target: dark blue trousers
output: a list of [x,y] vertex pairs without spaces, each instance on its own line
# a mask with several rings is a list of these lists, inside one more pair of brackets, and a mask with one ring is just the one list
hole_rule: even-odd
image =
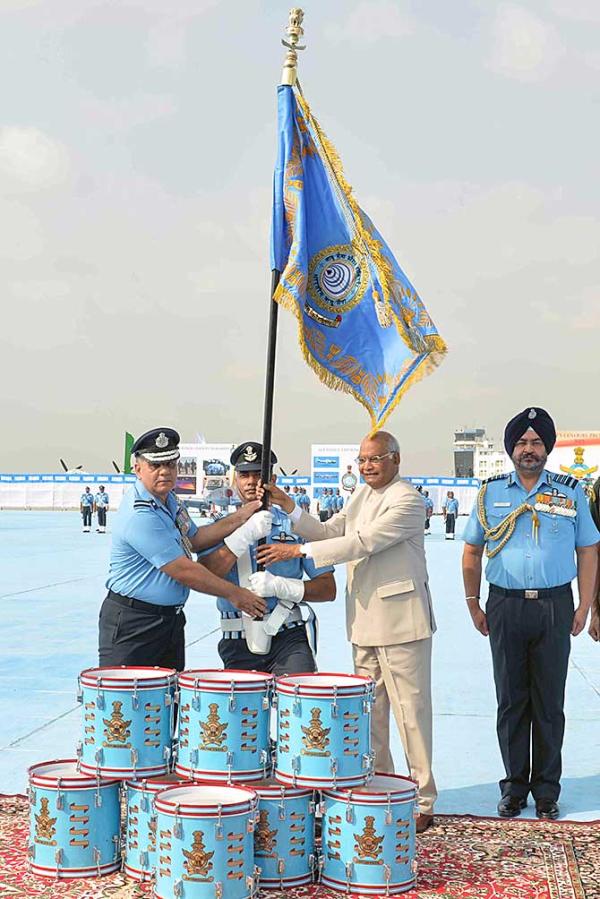
[[498,706],[497,717],[497,733],[506,775],[500,782],[501,794],[526,798],[529,792],[537,799],[557,800],[560,792],[561,756],[565,721],[563,709],[574,607],[571,586],[558,587],[551,597],[529,599],[505,595],[491,584],[486,609]]

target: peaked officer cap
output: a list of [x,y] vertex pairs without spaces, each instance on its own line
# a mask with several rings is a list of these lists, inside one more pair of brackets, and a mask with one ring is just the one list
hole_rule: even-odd
[[516,443],[526,432],[529,428],[533,429],[543,442],[548,455],[553,448],[556,441],[556,432],[553,420],[545,409],[538,407],[529,407],[510,420],[506,426],[504,436],[504,444],[507,454],[512,457]]
[[[262,467],[262,462],[263,448],[261,443],[249,441],[238,446],[233,450],[230,460],[236,471],[261,471]],[[273,451],[271,451],[270,460],[271,469],[278,461],[277,457]]]
[[179,448],[180,436],[176,430],[166,427],[153,429],[141,435],[134,443],[131,450],[132,454],[142,457],[151,462],[166,462],[178,460],[180,456]]

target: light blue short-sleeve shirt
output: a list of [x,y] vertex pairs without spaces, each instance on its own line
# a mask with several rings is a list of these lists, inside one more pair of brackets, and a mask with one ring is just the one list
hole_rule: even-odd
[[445,505],[446,513],[448,514],[452,514],[456,516],[458,515],[459,507],[458,500],[455,498],[451,498],[446,501]]
[[131,598],[161,605],[183,605],[189,596],[189,589],[159,569],[186,554],[182,541],[182,530],[189,539],[199,530],[189,517],[173,493],[168,494],[165,504],[147,491],[139,480],[124,496],[118,511],[114,517],[112,528],[112,542],[109,573],[106,585],[112,591]]
[[[592,546],[600,541],[600,535],[592,519],[585,493],[576,479],[566,475],[559,475],[545,470],[533,489],[527,492],[515,473],[494,478],[487,482],[484,500],[488,529],[499,525],[509,513],[525,502],[535,507],[539,523],[536,534],[532,511],[526,511],[517,518],[513,534],[499,553],[487,561],[485,575],[488,583],[507,589],[541,589],[564,585],[571,582],[577,574],[575,551],[577,547]],[[479,521],[476,502],[463,534],[466,543],[478,546],[485,545],[484,529]],[[492,551],[498,542],[489,540],[489,547]]]

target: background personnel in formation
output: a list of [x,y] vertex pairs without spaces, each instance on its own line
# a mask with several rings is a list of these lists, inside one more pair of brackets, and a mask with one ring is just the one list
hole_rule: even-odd
[[[201,560],[212,572],[235,584],[247,585],[266,600],[268,616],[264,621],[253,621],[244,616],[222,595],[216,601],[220,612],[223,635],[218,647],[219,654],[226,668],[249,670],[257,669],[276,674],[310,672],[315,671],[316,635],[314,613],[305,603],[335,600],[336,587],[332,565],[317,567],[312,561],[301,556],[270,566],[269,571],[257,572],[257,544],[248,532],[237,531],[223,541],[223,545],[201,556]],[[262,444],[250,441],[238,445],[230,457],[235,473],[235,486],[244,506],[256,501],[262,463]],[[280,507],[271,506],[272,526],[267,537],[269,543],[297,546],[303,542],[301,538],[293,535],[289,518]],[[286,491],[279,491],[285,499],[287,510],[297,508],[294,497]],[[277,461],[276,454],[271,452],[271,472]],[[303,609],[307,612],[308,620],[303,619]]]
[[355,673],[371,677],[376,681],[376,698],[372,719],[372,740],[377,771],[392,773],[394,768],[389,741],[390,703],[399,730],[410,774],[419,784],[419,813],[416,830],[423,832],[433,821],[433,806],[437,793],[431,767],[432,747],[431,664],[432,635],[435,629],[424,549],[424,505],[419,493],[399,477],[400,453],[397,441],[390,433],[380,431],[362,441],[357,461],[364,484],[357,488],[343,511],[322,524],[294,507],[277,487],[268,487],[274,501],[290,514],[295,532],[311,542],[301,545],[272,545],[259,548],[258,559],[267,565],[304,555],[318,566],[347,562],[347,634],[352,644]]
[[94,503],[94,497],[89,486],[86,486],[84,492],[80,498],[80,512],[82,516],[83,528],[84,533],[91,531],[92,515]]
[[179,455],[179,434],[171,428],[158,428],[147,432],[137,439],[132,447],[137,481],[124,496],[114,520],[107,595],[101,608],[99,622],[99,666],[127,665],[172,667],[182,671],[185,665],[184,615],[183,608],[191,589],[203,593],[224,596],[236,609],[261,617],[266,607],[265,600],[250,591],[217,577],[192,559],[192,554],[214,545],[238,529],[239,539],[248,535],[254,540],[267,534],[272,526],[270,512],[257,512],[261,503],[250,503],[230,516],[198,529],[174,493]]
[[98,491],[94,497],[94,511],[97,515],[97,532],[102,533],[106,532],[107,514],[109,506],[109,498],[103,485],[100,485]]
[[442,508],[445,522],[445,539],[450,540],[455,540],[455,531],[459,508],[458,500],[454,496],[453,491],[448,491],[446,499],[444,500]]
[[425,506],[425,526],[424,530],[426,535],[430,533],[430,521],[433,514],[434,508],[434,504],[427,490],[423,490],[422,495]]
[[[515,473],[494,477],[483,483],[464,534],[463,574],[467,602],[475,627],[490,639],[497,698],[497,733],[506,774],[500,782],[501,796],[497,812],[505,818],[519,815],[531,791],[539,818],[558,818],[564,717],[563,707],[571,636],[577,636],[584,628],[595,590],[600,535],[592,519],[585,495],[576,478],[547,471],[544,466],[557,438],[554,423],[545,410],[535,407],[523,410],[506,425],[504,445],[515,466]],[[486,569],[489,591],[485,614],[479,605],[483,548],[489,557]],[[571,580],[578,575],[579,605],[574,612]]]

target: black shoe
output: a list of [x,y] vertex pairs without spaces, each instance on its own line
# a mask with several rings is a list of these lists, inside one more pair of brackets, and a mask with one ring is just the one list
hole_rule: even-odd
[[559,815],[559,807],[557,801],[548,799],[538,799],[535,803],[537,817],[541,819],[557,819]]
[[522,809],[526,807],[527,803],[527,799],[509,795],[502,797],[497,807],[498,814],[500,817],[509,818],[515,817],[520,815]]

